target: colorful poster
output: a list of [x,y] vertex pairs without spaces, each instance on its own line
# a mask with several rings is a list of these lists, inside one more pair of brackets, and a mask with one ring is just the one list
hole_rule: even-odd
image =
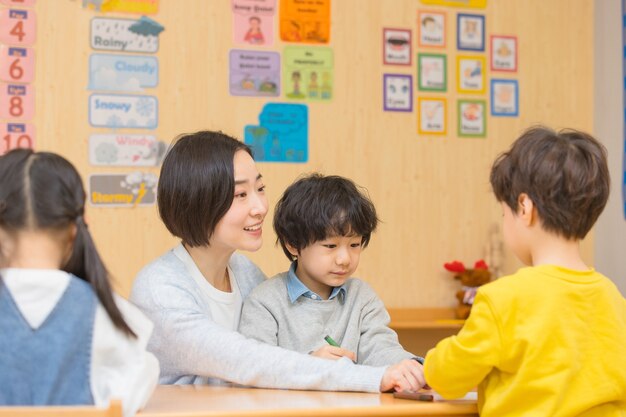
[[98,166],[155,166],[159,165],[167,149],[167,144],[157,140],[155,136],[149,135],[109,134],[94,134],[89,137],[89,160],[90,164]]
[[0,119],[11,119],[30,120],[34,117],[35,109],[35,101],[34,86],[32,85],[10,84],[0,83]]
[[500,71],[513,72],[517,71],[517,38],[513,36],[495,36],[491,36],[491,70],[496,71]]
[[412,76],[403,74],[384,74],[383,78],[384,100],[384,111],[390,111],[411,112],[413,109],[413,97]]
[[83,7],[93,9],[98,12],[112,12],[129,13],[146,15],[147,14],[156,14],[158,11],[158,6],[159,0],[82,0]]
[[485,64],[485,58],[480,56],[457,56],[457,85],[459,93],[484,93],[486,85]]
[[20,148],[28,148],[33,149],[35,145],[35,125],[28,123],[24,123],[0,122],[0,156],[13,149]]
[[457,50],[484,51],[485,47],[485,16],[481,15],[467,14],[458,13],[457,18]]
[[502,79],[491,79],[491,114],[494,116],[506,116],[515,117],[519,115],[519,94],[518,81],[516,80]]
[[269,103],[264,106],[259,118],[260,125],[246,125],[244,135],[244,142],[252,148],[255,161],[260,162],[280,162],[303,163],[308,161],[308,109],[306,105],[299,104]]
[[161,25],[148,17],[142,16],[139,20],[107,18],[92,18],[91,23],[90,44],[93,49],[99,50],[150,53],[154,53],[158,51],[159,47],[159,34],[165,29]]
[[0,43],[21,46],[29,46],[34,44],[36,39],[36,15],[34,10],[0,9]]
[[307,43],[328,43],[330,39],[330,22],[331,0],[280,0],[280,8],[279,23],[281,40],[288,42]]
[[149,56],[115,55],[108,54],[91,54],[89,62],[89,90],[125,91],[138,92],[146,88],[153,88],[158,85],[159,73],[159,64],[157,58]]
[[103,94],[92,94],[89,99],[89,122],[94,127],[121,128],[152,129],[156,128],[158,124],[158,102],[156,97],[144,95],[125,95]]
[[458,100],[458,135],[462,137],[486,137],[486,104],[484,100]]
[[447,56],[443,54],[436,54],[420,53],[418,56],[418,90],[429,91],[443,92],[447,91]]
[[290,99],[326,101],[332,99],[333,89],[333,51],[331,48],[319,47],[311,47],[289,46],[285,48],[283,56],[284,65],[283,78],[283,84],[286,97]]
[[486,8],[487,0],[420,0],[422,4],[429,5],[435,5],[449,7],[482,8]]
[[132,207],[150,205],[156,203],[156,190],[158,178],[155,174],[149,173],[145,173],[137,171],[127,174],[94,174],[89,177],[89,200],[91,204],[96,206],[119,207]]
[[8,82],[29,83],[34,80],[35,72],[35,54],[34,49],[30,48],[13,47],[0,45],[0,80]]
[[232,0],[233,26],[233,35],[235,44],[240,44],[260,46],[271,46],[274,42],[274,17],[276,13],[276,0]]
[[447,107],[447,101],[443,98],[432,98],[420,97],[418,100],[418,133],[421,134],[446,135],[447,131],[446,121]]
[[412,63],[411,43],[412,35],[411,30],[407,29],[395,29],[383,28],[383,63],[386,65],[411,65]]
[[444,12],[424,11],[418,11],[418,23],[419,33],[418,37],[419,41],[418,46],[436,47],[443,48],[446,44],[446,15]]
[[280,96],[280,53],[272,52],[241,50],[231,50],[229,56],[229,90],[231,95],[240,96]]

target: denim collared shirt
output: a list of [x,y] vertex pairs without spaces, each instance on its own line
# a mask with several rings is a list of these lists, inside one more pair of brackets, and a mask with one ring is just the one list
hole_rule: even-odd
[[[293,261],[288,272],[287,285],[288,296],[292,304],[300,297],[303,296],[310,299],[317,300],[322,300],[322,297],[310,290],[297,276],[295,272],[297,265],[297,261]],[[330,295],[329,301],[338,296],[341,303],[345,300],[346,292],[345,284],[341,286],[333,288]]]

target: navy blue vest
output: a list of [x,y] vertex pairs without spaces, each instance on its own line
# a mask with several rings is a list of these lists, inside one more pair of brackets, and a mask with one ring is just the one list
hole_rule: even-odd
[[94,404],[90,384],[90,373],[93,330],[97,300],[92,288],[87,282],[71,276],[70,283],[57,304],[38,329],[32,329],[21,313],[7,288],[0,278],[0,405],[90,405]]

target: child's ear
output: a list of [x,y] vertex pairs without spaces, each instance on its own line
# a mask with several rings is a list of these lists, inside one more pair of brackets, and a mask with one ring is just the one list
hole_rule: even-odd
[[530,198],[526,193],[521,193],[518,198],[518,207],[517,214],[523,221],[527,226],[531,226],[534,222],[536,217],[536,209],[533,202]]
[[285,243],[285,245],[287,249],[292,256],[296,257],[299,255],[299,251],[291,245],[287,243]]

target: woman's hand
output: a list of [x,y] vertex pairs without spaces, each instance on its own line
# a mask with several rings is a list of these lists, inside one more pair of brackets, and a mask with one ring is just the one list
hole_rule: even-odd
[[315,351],[310,354],[314,356],[327,359],[336,360],[340,359],[342,357],[346,357],[356,363],[356,354],[353,352],[343,348],[334,346],[326,345]]
[[414,392],[425,386],[426,383],[423,371],[423,366],[415,360],[411,359],[406,359],[394,365],[389,366],[386,370],[381,381],[380,390],[384,392],[392,390],[399,391],[410,391]]

